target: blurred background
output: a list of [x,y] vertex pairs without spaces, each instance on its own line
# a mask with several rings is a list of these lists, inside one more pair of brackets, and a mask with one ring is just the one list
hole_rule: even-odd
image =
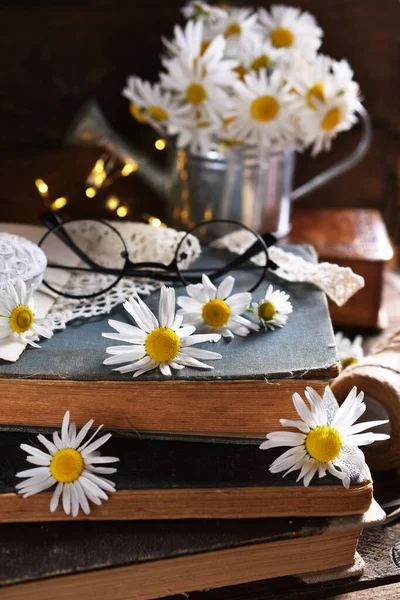
[[[39,214],[60,197],[64,217],[84,216],[146,220],[150,214],[163,220],[164,212],[161,198],[146,186],[134,170],[121,176],[105,190],[88,197],[85,180],[102,153],[99,149],[65,146],[65,139],[75,115],[86,101],[95,97],[112,125],[122,135],[147,151],[162,164],[166,159],[167,150],[150,128],[136,123],[129,114],[127,101],[120,94],[127,74],[134,73],[154,81],[160,68],[161,35],[171,36],[173,24],[181,21],[180,0],[138,2],[133,0],[61,0],[56,4],[49,0],[37,0],[34,7],[28,0],[3,0],[0,10],[2,33],[0,38],[2,85],[0,120],[0,221],[39,223]],[[383,215],[393,241],[400,242],[400,162],[398,141],[400,128],[400,3],[396,0],[329,0],[297,0],[281,4],[295,5],[314,14],[325,34],[321,51],[337,59],[347,57],[355,72],[355,78],[360,84],[365,105],[373,121],[374,135],[372,146],[362,163],[324,187],[299,201],[300,207],[358,207],[379,209]],[[313,159],[307,154],[299,157],[296,173],[296,184],[302,183],[352,150],[359,140],[359,128],[355,128],[335,139],[332,151]],[[117,196],[120,210],[116,212],[116,201],[110,203],[110,197]],[[240,5],[252,4],[243,0]]]

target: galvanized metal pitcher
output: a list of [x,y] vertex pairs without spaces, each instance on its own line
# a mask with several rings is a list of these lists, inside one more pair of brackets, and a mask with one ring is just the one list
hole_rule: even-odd
[[269,231],[281,238],[290,231],[291,202],[318,188],[354,166],[361,160],[369,148],[371,140],[371,123],[367,112],[360,103],[357,111],[362,125],[361,138],[355,150],[347,157],[295,190],[292,186],[296,152],[292,147],[279,152],[263,148],[235,146],[222,151],[217,147],[206,154],[196,154],[180,149],[170,148],[169,168],[164,172],[139,150],[126,143],[109,125],[96,103],[90,102],[78,117],[68,138],[69,143],[80,143],[101,146],[124,161],[135,160],[139,165],[138,174],[154,189],[166,199],[168,224],[178,229],[188,229],[199,222],[213,218],[234,219],[258,231]]

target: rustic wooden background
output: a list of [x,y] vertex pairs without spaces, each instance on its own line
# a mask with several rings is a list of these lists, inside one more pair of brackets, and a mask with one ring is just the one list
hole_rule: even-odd
[[[50,0],[37,0],[34,4],[27,0],[3,0],[0,9],[1,34],[0,51],[2,90],[0,101],[0,220],[37,222],[45,203],[34,186],[34,178],[41,177],[49,184],[52,197],[68,195],[70,201],[65,210],[68,216],[89,215],[107,216],[102,196],[89,200],[83,195],[83,183],[99,152],[93,149],[64,147],[66,132],[77,110],[89,98],[96,95],[114,126],[140,145],[152,147],[152,136],[137,126],[127,114],[127,103],[119,94],[126,75],[133,72],[153,79],[159,69],[158,55],[161,49],[160,35],[171,33],[173,24],[179,19],[180,0],[150,0],[143,2],[132,0],[61,0],[57,4]],[[379,208],[384,213],[392,235],[400,242],[400,193],[399,182],[400,164],[398,142],[400,127],[400,3],[396,0],[298,0],[287,4],[295,4],[314,13],[325,32],[323,51],[337,58],[348,57],[360,83],[367,108],[373,119],[374,131],[373,145],[363,163],[327,186],[300,201],[302,206],[358,206]],[[139,218],[144,211],[163,216],[161,200],[132,175],[116,185],[115,189],[130,207],[129,218]],[[296,179],[300,183],[341,157],[358,143],[358,128],[337,138],[331,153],[312,159],[306,155],[299,158]]]

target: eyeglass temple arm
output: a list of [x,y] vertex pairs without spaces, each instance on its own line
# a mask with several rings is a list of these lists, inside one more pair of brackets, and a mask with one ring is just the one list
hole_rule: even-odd
[[54,234],[65,244],[83,261],[94,270],[99,272],[106,273],[112,272],[114,270],[102,267],[93,261],[76,245],[62,226],[63,222],[59,216],[54,213],[47,212],[42,214],[40,218],[46,227],[51,231],[55,228]]
[[[262,244],[260,240],[257,240],[242,254],[238,256],[224,267],[224,268],[217,271],[214,273],[222,274],[226,273],[250,259],[261,251],[266,249],[262,247]],[[261,235],[261,237],[265,243],[267,247],[276,244],[276,238],[270,233],[266,233]],[[268,268],[275,269],[278,267],[267,255],[267,264]]]

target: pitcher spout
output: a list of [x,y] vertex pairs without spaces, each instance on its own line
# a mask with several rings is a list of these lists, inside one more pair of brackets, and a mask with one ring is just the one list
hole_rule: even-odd
[[167,199],[169,195],[167,174],[146,154],[139,149],[132,146],[128,143],[112,128],[95,100],[89,100],[81,109],[76,116],[67,135],[66,142],[71,145],[81,145],[99,147],[105,150],[125,163],[134,162],[139,165],[138,174],[150,188],[159,194],[163,199]]

